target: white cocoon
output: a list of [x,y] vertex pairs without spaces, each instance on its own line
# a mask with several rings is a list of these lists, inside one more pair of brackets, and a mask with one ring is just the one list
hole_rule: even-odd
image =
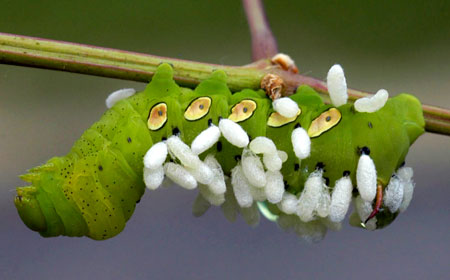
[[178,136],[174,135],[170,136],[167,140],[167,144],[168,148],[175,156],[175,157],[179,159],[184,166],[194,169],[199,167],[202,163],[198,156],[193,153],[189,147],[189,146],[184,143]]
[[[373,210],[372,203],[364,200],[362,198],[359,194],[354,201],[356,211],[361,221],[364,222],[369,216]],[[376,217],[374,217],[366,223],[365,226],[368,230],[375,230],[376,228],[376,221],[377,221]]]
[[327,75],[327,85],[330,97],[333,105],[337,107],[346,104],[348,99],[346,79],[345,78],[344,72],[342,68],[339,64],[334,64],[330,69]]
[[320,200],[319,198],[319,203],[316,210],[317,210],[317,215],[320,217],[324,218],[328,216],[330,210],[329,210],[331,202],[331,198],[327,187],[326,184],[322,184],[321,195]]
[[283,97],[281,98],[275,99],[272,103],[274,110],[284,117],[289,118],[296,117],[299,110],[298,104],[290,98],[288,97]]
[[399,208],[399,212],[403,212],[406,210],[410,203],[413,197],[413,193],[414,191],[415,185],[412,179],[413,173],[413,169],[409,167],[401,167],[397,172],[397,174],[404,186],[404,190],[403,199],[400,207]]
[[192,212],[195,217],[199,217],[202,216],[210,207],[211,205],[199,192],[193,204],[192,208]]
[[219,123],[219,128],[224,138],[233,145],[242,148],[246,147],[249,143],[249,138],[247,134],[243,128],[238,124],[228,119],[221,119]]
[[307,158],[310,154],[311,145],[311,141],[305,129],[298,127],[293,130],[291,137],[292,144],[293,146],[294,152],[297,158],[302,159],[303,159]]
[[283,178],[282,174],[278,171],[272,172],[274,171],[267,171],[266,173],[266,177],[267,183],[265,187],[265,191],[267,198],[269,202],[274,204],[278,203],[282,200],[284,191],[284,185]]
[[336,181],[332,194],[331,201],[329,219],[333,222],[340,222],[344,219],[349,207],[351,201],[352,195],[352,190],[353,188],[350,177],[346,176]]
[[152,169],[160,168],[165,161],[168,153],[167,146],[165,142],[159,142],[155,144],[147,151],[147,152],[144,157],[144,166],[147,168]]
[[132,88],[128,88],[126,89],[122,89],[112,92],[107,98],[105,102],[108,109],[114,106],[117,102],[121,100],[129,97],[135,94],[136,90]]
[[263,157],[263,161],[264,165],[268,170],[273,171],[277,171],[281,170],[282,166],[282,161],[277,152],[274,154],[264,154]]
[[288,157],[287,153],[281,150],[279,150],[277,151],[278,155],[282,161],[283,163],[287,161]]
[[226,185],[223,171],[220,164],[214,157],[211,153],[210,155],[209,155],[205,158],[204,162],[213,172],[214,176],[212,182],[208,184],[209,189],[215,194],[224,194],[226,191]]
[[192,175],[196,180],[198,182],[204,184],[209,184],[213,182],[214,178],[214,174],[212,170],[206,164],[202,162],[196,168],[192,168],[186,167],[186,168]]
[[377,182],[377,178],[376,169],[373,160],[368,155],[362,154],[359,159],[356,176],[357,186],[359,192],[363,200],[370,202],[372,202],[376,196]]
[[241,214],[246,223],[251,226],[255,226],[259,224],[260,218],[260,214],[256,203],[254,203],[250,206],[252,207],[242,208],[240,210]]
[[384,205],[388,207],[390,212],[393,213],[397,212],[403,200],[404,192],[404,183],[397,177],[391,177],[390,181],[388,185],[385,190],[385,193],[383,197],[384,203]]
[[354,106],[356,110],[356,111],[361,112],[372,113],[377,111],[383,107],[387,101],[389,97],[389,95],[387,91],[383,89],[380,89],[376,94],[370,97],[366,97],[360,98],[359,99],[355,101]]
[[151,169],[144,167],[143,175],[145,184],[148,189],[153,190],[157,189],[162,183],[164,179],[164,170],[162,166],[159,167],[155,169]]
[[171,162],[169,162],[164,164],[164,171],[167,177],[169,178],[175,183],[186,189],[191,190],[196,188],[197,186],[197,182],[193,176],[182,166]]
[[220,130],[217,126],[213,125],[211,125],[206,129],[201,132],[193,141],[191,144],[191,149],[194,154],[198,155],[202,153],[210,148],[216,143],[217,143],[221,135]]
[[250,150],[256,154],[276,154],[277,150],[275,145],[273,141],[269,138],[262,136],[258,136],[250,142],[249,146]]
[[264,187],[266,184],[266,178],[263,166],[259,157],[252,152],[247,148],[243,150],[241,161],[242,165],[242,169],[249,183],[256,187]]
[[241,207],[249,207],[251,206],[253,202],[253,198],[250,192],[250,187],[246,177],[245,176],[241,166],[238,163],[231,171],[231,182],[236,199],[238,203]]
[[223,193],[221,194],[215,194],[210,191],[209,187],[205,185],[199,184],[199,189],[200,193],[209,203],[213,205],[218,206],[222,205],[225,201],[225,197]]
[[324,184],[321,171],[316,171],[311,173],[305,183],[305,185],[298,202],[297,214],[303,222],[308,222],[314,220],[314,213],[317,207],[322,196],[322,185]]
[[293,214],[296,212],[298,203],[298,200],[296,196],[288,192],[284,192],[283,195],[283,197],[281,201],[278,205],[279,209],[286,214]]
[[410,167],[402,167],[398,169],[396,173],[399,178],[404,181],[408,181],[412,179],[413,175],[413,169]]

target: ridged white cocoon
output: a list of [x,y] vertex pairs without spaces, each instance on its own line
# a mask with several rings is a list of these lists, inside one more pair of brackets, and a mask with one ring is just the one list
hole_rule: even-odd
[[[364,200],[362,198],[359,194],[354,201],[356,211],[361,221],[364,222],[369,216],[373,210],[372,203]],[[368,230],[375,230],[376,228],[376,224],[377,220],[376,217],[374,217],[366,223],[365,226]]]
[[283,195],[283,197],[281,201],[278,205],[279,209],[286,214],[292,214],[296,213],[297,208],[298,204],[298,200],[296,196],[288,192],[284,192]]
[[376,94],[370,97],[366,97],[360,98],[359,99],[355,101],[354,106],[356,110],[356,111],[361,112],[372,113],[377,111],[383,107],[387,101],[389,97],[389,95],[387,91],[383,89],[380,89]]
[[186,189],[191,190],[196,188],[197,186],[197,182],[193,176],[182,166],[171,162],[169,162],[164,164],[164,171],[167,177],[173,181],[175,183]]
[[254,200],[262,202],[266,200],[267,198],[266,193],[264,188],[260,188],[250,185],[249,184],[250,190],[250,192]]
[[266,177],[263,166],[259,157],[252,152],[248,149],[244,149],[242,155],[241,161],[242,165],[242,169],[249,183],[256,187],[264,187],[266,184]]
[[297,214],[303,222],[307,222],[311,221],[315,218],[314,215],[316,209],[322,196],[322,190],[324,182],[321,171],[316,171],[311,173],[305,183],[305,185],[298,202]]
[[143,175],[145,184],[148,189],[153,190],[157,189],[162,183],[164,180],[164,170],[162,166],[159,167],[155,169],[151,169],[144,167]]
[[212,182],[208,184],[208,186],[212,193],[219,195],[220,194],[224,194],[226,191],[226,186],[224,174],[220,164],[214,157],[211,153],[210,155],[209,155],[205,158],[204,162],[213,172],[214,176]]
[[269,138],[262,136],[258,136],[250,142],[249,147],[250,150],[256,154],[273,154],[277,153],[277,150],[275,145],[273,141]]
[[377,177],[375,165],[372,159],[368,155],[362,154],[359,159],[357,170],[356,178],[358,191],[364,201],[372,202],[376,196],[377,182]]
[[311,141],[305,129],[299,127],[294,129],[291,135],[291,139],[294,151],[295,154],[297,158],[302,159],[303,159],[307,158],[310,154],[311,145]]
[[397,177],[391,177],[390,181],[388,185],[385,190],[385,193],[383,197],[384,205],[388,207],[390,212],[393,213],[397,212],[403,200],[404,192],[404,183]]
[[397,171],[397,175],[403,183],[404,185],[404,191],[403,200],[399,209],[400,212],[404,212],[406,210],[410,203],[412,199],[415,185],[414,184],[413,179],[412,181],[413,172],[412,168],[408,167],[402,167]]
[[186,167],[186,168],[196,180],[198,182],[206,185],[212,183],[214,179],[214,175],[215,175],[210,167],[204,163],[202,161],[196,168],[192,168]]
[[136,90],[132,88],[128,88],[126,89],[122,89],[112,92],[107,98],[105,102],[108,109],[114,106],[117,102],[121,100],[129,97],[135,94]]
[[299,221],[296,225],[294,229],[297,235],[302,238],[306,241],[312,243],[316,243],[320,241],[325,237],[327,230],[326,226],[324,225],[319,221],[314,221],[306,223],[301,221]]
[[211,125],[211,126],[204,130],[195,138],[191,144],[191,149],[194,154],[198,155],[202,153],[210,148],[215,144],[217,143],[221,135],[220,130],[217,126],[213,125]]
[[281,159],[282,163],[286,162],[288,158],[288,154],[285,152],[281,150],[278,150],[277,152],[280,159]]
[[201,216],[210,208],[211,204],[199,193],[196,198],[193,204],[192,208],[192,212],[195,217],[199,217]]
[[213,205],[218,206],[222,205],[225,201],[225,197],[224,194],[215,194],[211,192],[208,186],[201,184],[198,185],[200,193],[209,203]]
[[342,68],[339,64],[334,64],[330,69],[327,75],[327,85],[331,100],[333,105],[337,107],[346,104],[348,99],[347,86],[345,77],[344,72]]
[[412,179],[413,175],[413,169],[410,167],[402,167],[398,169],[396,173],[399,178],[404,181],[408,181]]
[[249,143],[249,138],[247,134],[243,128],[238,124],[228,119],[221,119],[219,123],[219,128],[224,138],[233,145],[237,147],[242,148],[246,147]]
[[254,203],[250,206],[252,207],[242,208],[240,210],[241,214],[246,223],[251,226],[255,226],[259,224],[260,218],[260,214],[256,203]]
[[271,203],[275,204],[280,202],[283,198],[284,188],[283,175],[278,171],[272,172],[274,171],[267,171],[266,173],[266,177],[267,183],[264,189],[267,197],[267,200]]
[[225,201],[221,206],[222,211],[225,217],[228,221],[233,222],[235,221],[240,208],[236,200],[230,180],[226,180],[227,186],[227,190],[225,194]]
[[241,166],[237,164],[231,171],[231,182],[236,199],[239,205],[244,208],[246,207],[250,207],[251,206],[253,202],[253,198],[250,192],[250,188],[249,183],[246,177],[245,176]]
[[143,163],[144,162],[144,167],[151,169],[155,169],[161,167],[162,165],[165,161],[167,157],[168,152],[166,143],[164,142],[159,142],[155,144],[147,151],[147,152],[144,157]]
[[321,195],[320,200],[319,198],[319,203],[316,210],[318,216],[324,218],[328,216],[329,215],[331,200],[330,194],[326,185],[327,184],[322,184]]
[[289,118],[296,117],[299,110],[298,104],[290,98],[288,97],[283,97],[281,98],[275,99],[272,103],[273,109],[277,112],[284,117]]
[[171,136],[167,139],[167,143],[168,149],[172,152],[175,157],[179,159],[184,166],[194,169],[199,167],[202,163],[198,156],[193,153],[188,145],[185,144],[178,136],[174,135],[172,136]]
[[353,188],[350,177],[346,176],[336,181],[332,194],[331,201],[329,219],[333,222],[340,222],[344,219],[350,205],[352,196],[352,190]]
[[273,171],[277,171],[281,170],[282,166],[282,161],[277,152],[274,154],[264,154],[263,157],[263,161],[264,165],[268,170]]

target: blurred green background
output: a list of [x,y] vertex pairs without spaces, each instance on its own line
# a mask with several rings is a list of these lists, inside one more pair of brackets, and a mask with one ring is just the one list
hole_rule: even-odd
[[[123,233],[109,241],[97,242],[84,238],[42,238],[22,225],[13,205],[14,188],[25,184],[16,177],[29,168],[42,163],[52,156],[65,154],[83,131],[99,118],[105,109],[104,100],[109,93],[120,88],[131,87],[142,89],[146,84],[83,75],[5,65],[0,65],[0,226],[0,279],[7,279],[231,279],[349,278],[448,279],[450,258],[449,222],[450,168],[450,137],[429,134],[422,136],[411,149],[406,163],[415,169],[416,193],[410,208],[389,227],[381,231],[367,232],[345,225],[342,231],[329,233],[323,242],[313,245],[302,243],[293,233],[285,233],[274,224],[264,220],[254,230],[240,220],[233,224],[228,223],[218,209],[213,209],[200,219],[192,217],[190,210],[195,194],[176,187],[146,193]],[[339,63],[344,67],[349,87],[372,91],[385,87],[392,95],[402,92],[412,93],[425,103],[450,107],[450,1],[386,1],[265,1],[267,14],[281,51],[290,54],[296,61],[301,73],[324,79],[331,64]],[[251,44],[244,12],[239,1],[62,1],[52,0],[42,1],[0,0],[0,32],[12,33],[102,46],[178,58],[230,65],[241,65],[251,62]]]

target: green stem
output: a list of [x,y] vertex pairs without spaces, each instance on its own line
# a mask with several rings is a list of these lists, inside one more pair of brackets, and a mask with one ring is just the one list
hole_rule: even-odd
[[[261,60],[246,66],[229,66],[210,64],[163,57],[119,50],[79,44],[44,39],[18,35],[0,33],[0,63],[33,67],[78,73],[145,82],[150,81],[158,65],[163,62],[173,64],[175,79],[180,85],[193,87],[206,78],[216,69],[224,70],[228,76],[228,85],[232,91],[237,91],[246,88],[259,89],[262,77],[268,73],[278,74],[285,82],[288,93],[292,93],[300,85],[305,84],[310,86],[323,95],[325,100],[329,100],[326,83],[314,78],[291,73],[272,66],[268,60]],[[440,134],[450,135],[450,110],[428,105],[423,105],[427,131]],[[350,100],[352,101],[371,94],[367,92],[349,89]]]

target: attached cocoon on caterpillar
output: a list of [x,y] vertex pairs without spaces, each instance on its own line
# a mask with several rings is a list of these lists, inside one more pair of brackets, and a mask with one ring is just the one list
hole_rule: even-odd
[[[374,174],[376,183],[386,189],[395,171],[402,182],[404,196],[402,202],[395,196],[395,208],[388,195],[390,209],[403,211],[409,203],[414,185],[408,170],[400,169],[410,145],[424,132],[424,121],[420,102],[411,95],[402,94],[390,99],[373,113],[358,112],[352,104],[343,104],[337,107],[324,104],[319,95],[310,87],[301,86],[290,96],[286,107],[274,108],[272,101],[262,90],[246,89],[232,94],[226,85],[226,73],[217,70],[194,90],[179,87],[172,78],[173,70],[169,64],[161,64],[145,90],[121,100],[114,96],[111,108],[83,134],[66,156],[52,158],[46,164],[32,169],[22,177],[30,186],[18,188],[15,203],[21,218],[28,227],[44,236],[87,236],[94,239],[106,239],[119,234],[131,216],[147,185],[151,189],[157,189],[165,175],[187,189],[199,189],[200,198],[196,199],[195,214],[200,215],[208,209],[210,204],[221,205],[227,218],[233,220],[239,211],[251,225],[258,222],[257,203],[264,215],[287,227],[292,226],[299,235],[314,240],[324,235],[327,228],[340,228],[335,222],[340,222],[345,216],[352,196],[358,197],[359,215],[356,219],[361,223],[372,203],[373,189],[361,199],[356,189],[358,172]],[[377,228],[387,225],[394,219],[398,212],[392,214],[386,206],[371,223]],[[377,173],[358,164],[368,148]],[[227,177],[231,183],[226,184]]]

